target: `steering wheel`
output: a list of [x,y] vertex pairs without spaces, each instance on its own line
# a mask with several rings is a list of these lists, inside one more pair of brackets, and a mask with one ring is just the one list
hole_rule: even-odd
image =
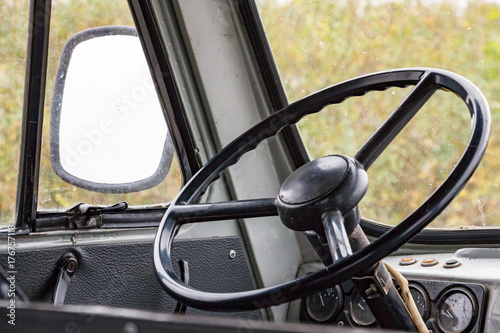
[[[301,298],[340,283],[375,264],[413,238],[441,212],[463,188],[480,161],[487,145],[490,129],[490,112],[486,99],[477,87],[465,78],[447,71],[427,68],[411,68],[380,72],[342,82],[308,96],[276,112],[250,129],[226,146],[190,179],[170,205],[161,222],[154,244],[154,268],[160,283],[169,295],[188,306],[213,311],[244,311],[277,305]],[[367,246],[346,257],[341,258],[319,271],[280,285],[255,290],[231,293],[214,293],[202,292],[184,284],[177,276],[172,266],[171,249],[174,238],[182,224],[279,215],[285,225],[295,230],[316,230],[322,227],[322,218],[329,213],[345,216],[356,209],[368,186],[366,171],[405,126],[437,90],[451,91],[460,97],[468,107],[471,117],[471,135],[467,146],[459,161],[446,179],[424,203],[399,224]],[[306,115],[318,112],[328,105],[339,103],[350,97],[363,95],[371,91],[382,91],[392,87],[416,86],[357,153],[354,158],[336,155],[324,157],[305,164],[292,173],[282,185],[276,198],[195,204],[213,181],[219,178],[222,172],[235,163],[246,153],[256,148],[263,140],[275,135],[286,126],[297,122]]]

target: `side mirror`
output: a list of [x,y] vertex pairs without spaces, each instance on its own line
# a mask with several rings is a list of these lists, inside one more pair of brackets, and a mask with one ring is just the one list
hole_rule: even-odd
[[89,190],[107,193],[128,193],[152,188],[161,182],[168,173],[173,158],[174,148],[166,122],[136,30],[131,27],[112,26],[86,30],[75,35],[65,44],[59,64],[54,90],[51,111],[50,138],[50,153],[52,166],[57,175],[70,184]]

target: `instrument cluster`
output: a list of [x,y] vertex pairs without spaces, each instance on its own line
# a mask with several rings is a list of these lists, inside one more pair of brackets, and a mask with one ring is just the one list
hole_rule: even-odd
[[[444,281],[421,280],[415,281],[409,280],[410,290],[419,312],[428,328],[434,332],[451,333],[470,333],[481,332],[482,322],[486,299],[486,289],[483,285],[471,283],[459,283]],[[341,285],[335,286],[309,296],[302,301],[300,315],[301,321],[341,326],[346,326],[368,328],[373,328],[379,326],[365,301],[356,290],[352,282],[348,281]]]

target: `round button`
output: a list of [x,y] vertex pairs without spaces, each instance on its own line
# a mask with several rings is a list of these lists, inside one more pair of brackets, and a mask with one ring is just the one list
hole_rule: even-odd
[[461,262],[456,259],[449,259],[451,260],[447,260],[443,266],[445,268],[453,268],[457,267],[461,265]]
[[433,266],[437,264],[438,264],[438,260],[434,258],[427,258],[422,261],[421,265],[425,267]]
[[399,262],[400,265],[405,266],[414,264],[418,261],[415,258],[411,257],[403,257]]

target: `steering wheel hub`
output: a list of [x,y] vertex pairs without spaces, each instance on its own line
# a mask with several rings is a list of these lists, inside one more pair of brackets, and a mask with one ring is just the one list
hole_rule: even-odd
[[281,201],[287,204],[304,204],[310,201],[318,200],[335,189],[341,183],[348,171],[348,163],[342,156],[336,155],[331,156],[326,156],[312,161],[299,168],[290,175],[283,183],[279,191],[279,197]]
[[295,170],[283,183],[278,193],[277,206],[280,217],[285,226],[296,231],[317,230],[322,228],[321,217],[326,211],[338,211],[343,215],[351,211],[360,201],[366,192],[368,185],[368,177],[363,167],[353,159],[340,155],[329,155],[312,161]]

